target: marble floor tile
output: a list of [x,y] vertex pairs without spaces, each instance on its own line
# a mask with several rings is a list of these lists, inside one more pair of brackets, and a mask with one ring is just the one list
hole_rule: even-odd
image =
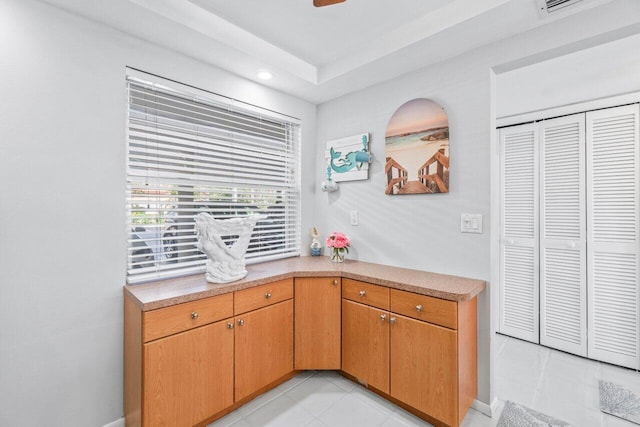
[[[497,412],[492,419],[473,409],[469,410],[462,422],[461,427],[496,427],[506,401],[511,401],[570,424],[574,427],[638,427],[638,425],[600,411],[599,384],[601,379],[614,382],[640,395],[640,372],[590,360],[506,336],[497,334],[492,346],[494,358],[493,389],[498,401]],[[296,427],[300,426],[319,427],[377,427],[430,427],[429,423],[414,416],[363,387],[345,378],[335,371],[308,371],[300,374],[208,426],[211,427]]]

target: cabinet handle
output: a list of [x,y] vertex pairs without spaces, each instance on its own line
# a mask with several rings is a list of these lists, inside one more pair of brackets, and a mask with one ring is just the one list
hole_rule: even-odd
[[387,315],[386,314],[382,314],[380,317],[381,320],[384,321],[387,319]]
[[234,328],[234,324],[232,322],[228,322],[230,323],[227,323],[227,327],[228,329],[232,329]]
[[197,320],[199,315],[198,314],[198,313],[194,311],[194,312],[191,313],[191,317],[193,320]]
[[333,285],[338,285],[338,280],[336,279],[333,280]]
[[395,317],[391,317],[390,319],[390,323],[393,324],[397,323],[396,322],[396,318]]
[[359,290],[359,294],[362,298],[363,297],[366,295],[366,291],[362,290],[360,292]]
[[268,292],[266,293],[265,294],[265,298],[267,299],[271,298],[272,294]]
[[239,326],[243,326],[244,324],[244,320],[241,319],[240,318],[237,322]]
[[415,307],[417,311],[418,312],[422,312],[423,306],[420,304],[419,304]]

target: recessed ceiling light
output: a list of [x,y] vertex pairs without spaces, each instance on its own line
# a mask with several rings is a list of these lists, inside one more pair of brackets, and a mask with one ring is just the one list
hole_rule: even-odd
[[263,80],[268,80],[272,79],[273,75],[271,72],[264,70],[262,70],[257,73],[258,78],[262,79]]

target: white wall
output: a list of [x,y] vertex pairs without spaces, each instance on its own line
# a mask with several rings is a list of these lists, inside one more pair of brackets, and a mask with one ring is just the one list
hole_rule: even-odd
[[[125,196],[125,66],[131,66],[301,118],[303,125],[303,144],[314,146],[316,106],[236,77],[217,69],[31,0],[0,0],[0,181],[2,185],[0,205],[0,426],[101,426],[123,417],[122,391],[122,287],[125,282],[126,253]],[[313,216],[313,174],[303,176],[303,221]],[[303,151],[303,170],[314,170],[313,149]]]
[[607,97],[640,91],[640,53],[640,35],[633,35],[601,45],[506,72],[498,74],[496,80],[496,113],[498,118],[524,114],[559,106],[564,106]]
[[[488,280],[488,288],[479,298],[478,329],[479,401],[490,404],[495,396],[491,390],[491,338],[496,318],[491,311],[496,305],[497,289],[492,280],[499,261],[496,255],[496,204],[498,188],[494,172],[498,166],[495,145],[495,70],[514,70],[519,63],[530,64],[565,55],[573,51],[600,45],[631,28],[640,33],[637,23],[640,16],[640,2],[617,1],[604,8],[595,9],[485,47],[402,77],[320,105],[318,109],[318,132],[316,152],[316,174],[320,181],[327,166],[323,157],[326,141],[364,132],[372,132],[371,149],[376,159],[371,167],[369,180],[340,184],[338,193],[316,193],[317,224],[325,235],[335,230],[346,232],[352,239],[353,249],[348,258]],[[387,124],[395,110],[406,101],[421,97],[430,98],[442,105],[448,114],[450,129],[450,192],[446,194],[390,196],[384,194],[385,181],[384,166],[384,137]],[[463,212],[483,214],[484,234],[460,234],[460,216]],[[359,210],[360,226],[349,226],[349,210]],[[592,85],[575,82],[584,96],[591,96]],[[610,84],[607,74],[597,77],[604,84]],[[527,86],[530,80],[517,83]]]
[[[490,280],[495,259],[491,255],[491,182],[493,123],[492,68],[585,40],[597,46],[600,36],[638,21],[640,1],[619,0],[605,13],[595,10],[561,27],[555,24],[464,55],[443,63],[320,106],[316,127],[316,107],[233,76],[225,72],[31,0],[0,0],[0,178],[3,188],[0,201],[0,425],[100,426],[122,417],[122,288],[125,278],[125,100],[124,75],[128,65],[302,118],[303,122],[303,245],[308,245],[310,226],[319,225],[323,234],[335,230],[347,231],[353,238],[353,258]],[[414,97],[431,97],[447,109],[451,127],[451,193],[438,195],[389,197],[383,194],[384,129],[397,106]],[[372,131],[372,149],[377,158],[369,181],[341,184],[338,195],[315,191],[324,174],[323,155],[325,140]],[[492,283],[479,300],[479,399],[490,402],[490,301]],[[459,214],[465,212],[485,214],[485,235],[459,234]],[[348,226],[348,211],[360,210],[361,226]]]
[[[489,280],[490,252],[489,217],[490,213],[489,140],[490,69],[472,54],[385,84],[323,104],[318,109],[317,175],[321,178],[325,165],[322,158],[326,141],[363,132],[371,132],[371,149],[376,159],[370,168],[370,180],[339,184],[339,191],[334,193],[318,193],[316,197],[317,221],[323,236],[335,230],[345,232],[352,238],[352,247],[348,258],[423,270]],[[429,98],[439,103],[447,111],[450,128],[450,192],[445,194],[389,196],[384,194],[386,183],[384,168],[385,157],[384,136],[388,121],[398,107],[408,100],[421,97]],[[489,403],[489,344],[488,291],[479,296],[481,340],[480,399]],[[485,221],[483,234],[460,234],[460,213],[481,213]],[[349,226],[349,210],[359,210],[360,226]]]

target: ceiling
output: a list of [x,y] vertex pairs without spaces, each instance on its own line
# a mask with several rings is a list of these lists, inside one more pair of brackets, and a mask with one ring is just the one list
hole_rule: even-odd
[[[109,0],[42,0],[141,38],[183,53],[241,76],[315,103],[320,103],[458,55],[474,48],[535,28],[572,13],[577,13],[587,5],[595,5],[611,0],[585,0],[555,16],[544,16],[538,9],[538,0],[353,0],[317,9],[311,0]],[[265,83],[257,79],[258,70],[268,70],[275,76]]]

